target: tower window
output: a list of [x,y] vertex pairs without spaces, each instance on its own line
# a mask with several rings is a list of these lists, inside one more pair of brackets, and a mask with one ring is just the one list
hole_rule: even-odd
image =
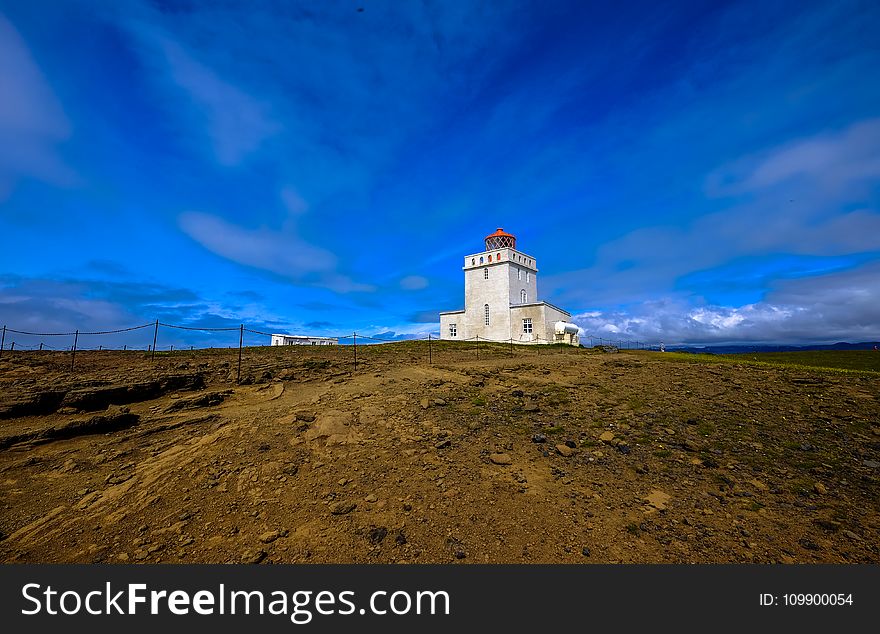
[[489,305],[485,303],[484,308],[484,318],[485,324],[486,326],[490,325],[489,310]]
[[492,261],[492,257],[491,253],[488,257],[488,261],[490,262]]
[[526,279],[527,283],[530,282],[530,272],[527,271],[526,274]]
[[455,323],[450,323],[449,326],[449,333],[450,337],[457,337],[457,324]]
[[484,263],[484,258],[481,256],[479,259],[479,263],[482,264]]
[[520,299],[523,304],[527,302],[527,294],[525,290],[523,290],[525,289],[521,290]]
[[518,280],[521,281],[522,279],[522,269],[518,269]]
[[489,279],[489,272],[488,268],[486,269],[484,269],[484,279]]
[[475,260],[476,262],[475,258],[472,258],[471,263],[473,265],[475,265]]
[[533,332],[532,323],[532,318],[524,318],[523,321],[523,333],[527,334],[531,334]]

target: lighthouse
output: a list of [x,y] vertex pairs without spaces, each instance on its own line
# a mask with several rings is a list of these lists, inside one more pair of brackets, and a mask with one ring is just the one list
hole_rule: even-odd
[[464,274],[465,306],[463,310],[440,312],[441,340],[487,340],[530,344],[562,343],[578,345],[578,327],[570,322],[571,314],[545,301],[538,301],[537,283],[538,267],[534,257],[517,249],[517,240],[514,235],[499,228],[484,239],[485,250],[464,256]]

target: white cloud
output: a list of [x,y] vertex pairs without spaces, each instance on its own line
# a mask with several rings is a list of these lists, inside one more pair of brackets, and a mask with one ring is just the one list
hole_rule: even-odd
[[283,231],[272,231],[264,228],[248,229],[235,225],[215,216],[199,212],[187,212],[178,217],[179,225],[184,232],[211,252],[238,263],[271,272],[291,280],[303,281],[341,293],[375,290],[370,285],[357,283],[347,277],[336,272],[337,259],[334,253],[308,243],[301,238],[289,227]]
[[405,277],[400,280],[400,287],[405,290],[420,290],[426,288],[428,285],[428,280],[421,276],[411,275]]
[[855,183],[880,177],[880,119],[868,119],[856,123],[843,130],[822,133],[810,138],[796,140],[762,154],[746,158],[716,170],[707,179],[707,190],[711,193],[723,195],[760,191],[799,177],[805,177],[825,188],[839,191]]
[[700,216],[684,226],[645,226],[606,243],[596,250],[595,263],[589,268],[543,277],[543,287],[559,303],[589,305],[630,302],[638,298],[655,298],[667,295],[680,277],[723,265],[737,258],[781,254],[812,256],[841,256],[880,250],[880,213],[867,206],[868,192],[880,179],[880,119],[868,119],[834,133],[824,133],[780,146],[716,170],[706,181],[711,194],[725,196],[730,203],[726,209]]
[[71,135],[70,125],[58,101],[32,57],[24,41],[10,22],[0,13],[0,107],[0,202],[7,197],[22,177],[34,178],[59,186],[71,186],[78,182],[77,174],[59,157],[57,146]]
[[875,263],[855,270],[781,282],[763,301],[734,307],[712,305],[693,307],[683,300],[667,299],[640,303],[623,309],[585,312],[573,316],[573,321],[581,327],[586,335],[602,336],[613,334],[618,338],[654,342],[702,344],[707,343],[756,342],[779,343],[880,340],[880,265]]

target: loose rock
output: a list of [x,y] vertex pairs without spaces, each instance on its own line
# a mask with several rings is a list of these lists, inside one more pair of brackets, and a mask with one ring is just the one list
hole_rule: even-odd
[[336,515],[343,515],[347,514],[351,512],[356,509],[356,504],[351,502],[341,502],[343,501],[332,504],[330,508],[331,514]]
[[273,542],[278,539],[281,535],[278,530],[273,530],[268,532],[264,533],[260,536],[260,541],[267,544]]
[[243,552],[240,558],[241,563],[248,564],[255,564],[259,563],[265,559],[267,555],[266,551],[261,549],[256,549],[252,550],[250,549]]
[[558,444],[554,447],[558,453],[564,457],[570,457],[575,453],[575,449],[572,448],[564,444]]

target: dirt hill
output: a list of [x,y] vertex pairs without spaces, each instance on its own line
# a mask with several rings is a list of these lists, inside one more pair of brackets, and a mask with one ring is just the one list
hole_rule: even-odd
[[567,562],[880,562],[880,374],[695,360],[642,351],[607,354],[585,349],[439,346],[422,342],[359,349],[356,370],[351,349],[247,349],[239,385],[235,351],[200,351],[150,357],[137,352],[79,352],[73,372],[66,353],[5,353],[0,360],[0,560],[7,562]]

